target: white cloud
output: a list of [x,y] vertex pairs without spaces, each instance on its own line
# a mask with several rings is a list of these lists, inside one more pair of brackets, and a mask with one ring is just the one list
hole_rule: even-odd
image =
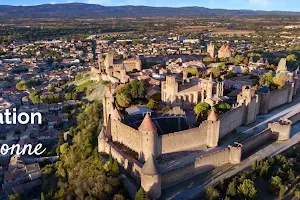
[[265,7],[269,5],[270,3],[270,1],[268,0],[249,0],[249,3],[255,5],[260,5]]

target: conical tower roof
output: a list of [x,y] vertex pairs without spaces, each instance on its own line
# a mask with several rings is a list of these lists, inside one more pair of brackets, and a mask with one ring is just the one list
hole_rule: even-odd
[[139,131],[143,131],[156,132],[157,129],[151,118],[149,114],[147,113],[144,118],[141,124],[138,129]]
[[212,109],[207,119],[210,121],[217,121],[217,115],[214,109]]
[[142,173],[146,175],[153,176],[153,175],[157,175],[159,174],[158,165],[152,154],[151,154],[146,161],[142,168]]
[[101,130],[101,131],[98,137],[100,139],[105,139],[106,138],[105,135],[105,131],[103,126]]

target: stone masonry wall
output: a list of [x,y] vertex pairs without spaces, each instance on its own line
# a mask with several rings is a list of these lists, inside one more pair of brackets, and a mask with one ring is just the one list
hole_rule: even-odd
[[183,131],[167,134],[161,136],[162,154],[171,153],[199,147],[206,144],[206,128],[204,127],[200,127],[202,128],[196,127],[198,128],[195,128]]
[[249,138],[242,142],[240,143],[243,145],[242,148],[242,152],[244,153],[248,151],[261,144],[267,140],[272,137],[272,133],[271,129],[266,129],[261,132]]
[[105,153],[110,154],[111,154],[114,159],[116,159],[127,172],[138,181],[140,181],[140,176],[141,172],[142,164],[136,160],[132,158],[128,157],[117,150],[117,148],[115,148],[113,143],[111,142],[107,143],[109,142],[104,141],[105,143]]
[[180,168],[175,169],[164,173],[162,175],[162,188],[166,188],[172,185],[174,185],[185,180],[190,178],[196,175],[210,170],[216,167],[230,162],[231,151],[230,148],[226,148],[221,150],[220,151],[205,155],[197,158],[195,162],[191,163],[188,164]]
[[270,92],[270,96],[268,104],[268,110],[270,110],[274,108],[284,104],[288,102],[288,100],[289,88],[287,87],[283,87],[285,88],[280,89]]
[[243,120],[246,110],[244,105],[240,106],[236,107],[238,108],[233,108],[233,109],[219,116],[220,124],[220,133],[219,137],[221,138],[225,136],[225,135],[229,133],[236,128],[242,125],[243,124]]
[[115,143],[116,141],[123,144],[131,149],[136,152],[139,153],[142,151],[142,135],[139,131],[128,126],[119,121],[113,122],[116,123],[116,135],[112,135],[113,138],[112,138]]

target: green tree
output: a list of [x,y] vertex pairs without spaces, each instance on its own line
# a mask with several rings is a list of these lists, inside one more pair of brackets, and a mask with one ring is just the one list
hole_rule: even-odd
[[122,108],[126,108],[130,106],[131,104],[131,100],[125,93],[121,93],[116,95],[116,100],[119,106],[124,107]]
[[220,194],[218,190],[214,189],[212,186],[208,186],[205,191],[207,199],[212,200],[219,198]]
[[231,181],[228,186],[227,189],[226,193],[228,196],[235,197],[237,192],[236,188],[237,186],[237,182],[235,179]]
[[9,196],[9,200],[21,200],[21,195],[19,194],[13,194]]
[[66,100],[71,100],[72,98],[72,94],[70,93],[66,93],[64,96]]
[[286,191],[286,187],[284,185],[280,185],[279,190],[279,199],[283,199],[284,196]]
[[119,173],[119,166],[117,160],[114,160],[112,165],[112,169],[111,170],[112,172],[116,177]]
[[147,102],[147,107],[150,109],[156,109],[157,107],[157,103],[154,99],[150,99],[148,103]]
[[135,196],[135,200],[149,200],[146,194],[146,193],[142,187],[137,191],[137,192]]
[[257,195],[257,191],[255,187],[255,185],[253,181],[249,179],[245,179],[242,184],[239,185],[237,190],[240,197],[240,198],[244,199],[242,198],[249,199],[255,199]]
[[259,81],[259,85],[262,86],[267,85],[265,86],[270,86],[273,80],[273,76],[271,72],[269,72],[265,74],[261,76],[260,75]]
[[204,116],[208,114],[208,112],[210,109],[211,108],[209,104],[205,102],[200,102],[202,103],[198,103],[194,108],[194,112],[198,115]]
[[45,200],[45,196],[43,191],[41,194],[41,200]]
[[223,112],[224,113],[230,110],[231,108],[231,106],[229,104],[225,103],[219,103],[221,104],[217,104],[213,107],[215,108],[217,112]]

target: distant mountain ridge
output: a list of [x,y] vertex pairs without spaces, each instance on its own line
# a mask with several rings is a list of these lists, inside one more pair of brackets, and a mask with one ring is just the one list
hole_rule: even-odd
[[156,16],[175,17],[202,16],[228,16],[257,15],[300,15],[300,12],[278,11],[242,10],[211,9],[202,7],[160,7],[138,6],[105,6],[93,4],[75,3],[67,3],[65,4],[47,4],[32,6],[16,6],[0,5],[0,16],[9,17],[75,17],[73,16],[80,17],[152,17]]

